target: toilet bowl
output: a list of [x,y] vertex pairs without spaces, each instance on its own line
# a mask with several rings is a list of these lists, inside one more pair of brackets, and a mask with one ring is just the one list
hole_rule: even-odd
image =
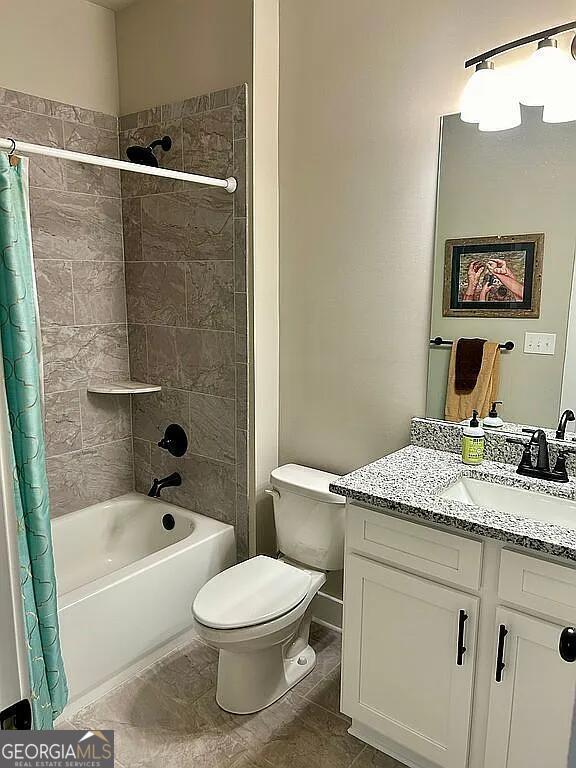
[[[222,709],[237,714],[254,713],[270,705],[313,670],[316,662],[315,652],[308,643],[313,599],[326,580],[326,570],[340,570],[343,566],[344,499],[329,492],[328,486],[334,475],[298,465],[286,465],[272,472],[271,479],[278,543],[283,560],[260,555],[227,569],[214,577],[198,592],[192,608],[196,629],[200,638],[219,651],[217,702]],[[286,560],[295,556],[306,559]]]
[[[259,556],[232,567],[213,578],[198,594],[193,607],[196,628],[200,638],[219,651],[218,681],[216,698],[220,707],[235,714],[246,714],[258,711],[273,703],[315,667],[315,653],[308,643],[311,601],[325,581],[325,574],[308,572],[273,558]],[[253,598],[257,585],[257,601]]]

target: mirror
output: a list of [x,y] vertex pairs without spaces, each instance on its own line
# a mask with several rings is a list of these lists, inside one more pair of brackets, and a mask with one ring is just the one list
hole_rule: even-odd
[[457,365],[450,366],[452,345],[430,345],[426,416],[458,422],[473,397],[485,403],[492,399],[503,401],[498,413],[505,421],[555,428],[563,408],[576,409],[576,300],[573,296],[574,255],[576,239],[576,123],[544,124],[540,108],[524,108],[520,127],[497,133],[479,132],[477,125],[462,122],[459,115],[446,115],[442,120],[430,339],[477,338],[501,344],[513,342],[513,350],[501,349],[490,358],[492,346],[460,345]]

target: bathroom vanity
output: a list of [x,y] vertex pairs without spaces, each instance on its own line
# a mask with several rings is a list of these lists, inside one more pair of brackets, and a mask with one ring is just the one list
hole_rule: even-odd
[[347,497],[346,547],[341,710],[352,718],[350,733],[414,768],[564,768],[568,763],[576,688],[576,514],[576,482],[552,483],[518,476],[512,463],[488,461],[478,468],[465,468],[457,454],[413,444],[340,479],[330,489]]

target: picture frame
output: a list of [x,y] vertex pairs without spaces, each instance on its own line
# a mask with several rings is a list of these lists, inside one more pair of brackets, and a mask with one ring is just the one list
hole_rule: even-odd
[[544,233],[452,239],[446,239],[443,294],[443,317],[490,317],[539,318],[544,244]]

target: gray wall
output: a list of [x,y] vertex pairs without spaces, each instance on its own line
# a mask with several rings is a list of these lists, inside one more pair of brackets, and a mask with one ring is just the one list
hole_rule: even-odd
[[[246,86],[241,86],[125,116],[120,121],[120,152],[131,143],[146,143],[167,133],[173,138],[173,149],[163,157],[163,163],[175,169],[222,177],[236,175],[240,187],[233,196],[222,190],[127,174],[122,179],[131,377],[163,386],[161,393],[132,398],[136,490],[147,492],[153,477],[162,477],[178,469],[184,478],[181,488],[167,489],[162,495],[178,504],[238,526],[239,552],[244,556],[247,551],[246,451],[248,422],[247,405],[246,204]],[[186,456],[178,460],[156,446],[166,426],[173,421],[184,425],[191,440]]]
[[[573,211],[573,178],[576,167],[576,127],[573,123],[543,124],[540,109],[524,109],[522,125],[512,130],[492,134],[480,132],[475,125],[463,123],[457,114],[444,118],[440,172],[431,330],[430,337],[441,336],[448,339],[471,336],[516,343],[514,351],[502,355],[499,399],[504,401],[500,414],[508,421],[554,427],[558,420],[576,239]],[[442,304],[445,240],[455,238],[536,233],[545,233],[540,318],[514,318],[442,317]],[[427,416],[443,418],[450,350],[446,348],[430,348]],[[524,335],[526,331],[557,334],[555,355],[524,354]]]
[[[133,488],[130,398],[86,394],[87,383],[103,383],[128,377],[128,355],[122,233],[120,178],[118,172],[37,156],[30,158],[31,208],[34,253],[42,327],[46,399],[45,409],[48,468],[53,515],[58,515],[129,491]],[[117,117],[6,90],[0,90],[0,134],[31,142],[113,157],[118,155]]]

